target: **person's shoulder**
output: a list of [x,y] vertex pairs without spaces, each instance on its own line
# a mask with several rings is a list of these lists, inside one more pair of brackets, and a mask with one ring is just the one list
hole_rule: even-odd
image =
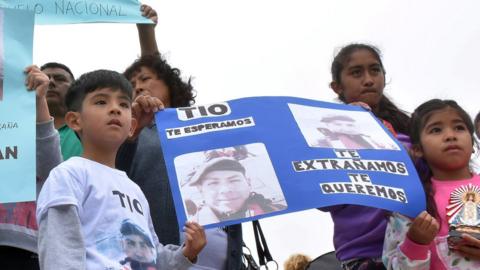
[[142,129],[142,130],[139,135],[139,141],[143,141],[141,142],[148,141],[155,141],[153,142],[159,141],[158,136],[158,132],[157,127],[155,123],[151,123],[153,124],[148,125]]
[[79,169],[85,166],[84,159],[80,157],[72,157],[62,162],[52,170],[52,172],[67,171],[74,171]]

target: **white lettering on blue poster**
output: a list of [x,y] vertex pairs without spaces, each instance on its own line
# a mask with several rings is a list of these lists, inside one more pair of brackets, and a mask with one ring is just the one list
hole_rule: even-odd
[[185,108],[167,109],[156,114],[156,122],[173,194],[179,225],[189,220],[197,221],[206,227],[224,226],[286,213],[341,204],[355,204],[381,208],[414,217],[425,209],[425,198],[419,178],[405,148],[385,126],[371,113],[360,107],[291,97],[250,97],[214,104]]

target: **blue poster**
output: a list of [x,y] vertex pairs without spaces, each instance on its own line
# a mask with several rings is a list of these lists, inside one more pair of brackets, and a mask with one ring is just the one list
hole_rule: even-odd
[[401,213],[413,217],[425,209],[425,198],[421,184],[414,167],[405,149],[374,115],[360,107],[289,97],[252,97],[202,106],[164,110],[156,114],[156,122],[175,203],[179,224],[184,224],[186,220],[195,220],[206,227],[223,226],[286,213],[339,204],[357,204],[381,208]]
[[26,201],[35,201],[36,190],[35,181],[35,124],[36,120],[35,99],[35,93],[27,91],[24,83],[25,77],[24,68],[32,63],[32,52],[34,17],[33,13],[27,11],[4,9],[0,9],[0,75],[1,81],[0,88],[0,203]]
[[35,13],[35,20],[37,24],[62,24],[85,23],[101,22],[124,23],[153,23],[149,20],[141,15],[139,0],[0,0],[0,7],[16,9],[28,10]]

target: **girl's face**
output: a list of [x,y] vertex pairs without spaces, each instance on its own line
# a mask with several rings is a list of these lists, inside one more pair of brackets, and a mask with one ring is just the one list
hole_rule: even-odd
[[469,162],[473,148],[473,141],[465,123],[455,109],[449,107],[436,111],[434,111],[425,123],[420,135],[420,147],[413,147],[414,154],[418,157],[423,157],[426,161],[431,169],[434,177],[440,180],[446,180],[465,179],[470,177]]
[[331,85],[332,89],[340,96],[344,96],[344,102],[348,104],[354,102],[363,102],[369,105],[372,109],[376,108],[383,94],[383,90],[385,85],[385,76],[381,64],[374,54],[368,50],[364,49],[360,49],[352,53],[349,58],[340,74],[341,82],[332,82]]

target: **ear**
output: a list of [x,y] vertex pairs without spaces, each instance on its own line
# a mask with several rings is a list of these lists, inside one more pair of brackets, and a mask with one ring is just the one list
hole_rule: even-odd
[[132,117],[131,122],[131,127],[129,133],[129,137],[133,136],[133,135],[135,132],[137,126],[137,122],[138,123],[136,119]]
[[330,88],[338,95],[341,95],[343,92],[343,90],[341,86],[338,82],[334,81],[333,80],[330,84]]
[[65,121],[68,126],[73,130],[79,134],[81,134],[80,133],[82,129],[82,125],[80,117],[80,113],[78,112],[68,111],[65,116]]
[[424,154],[422,147],[419,145],[412,145],[411,150],[410,148],[410,153],[413,157],[417,158],[421,158],[425,155]]

